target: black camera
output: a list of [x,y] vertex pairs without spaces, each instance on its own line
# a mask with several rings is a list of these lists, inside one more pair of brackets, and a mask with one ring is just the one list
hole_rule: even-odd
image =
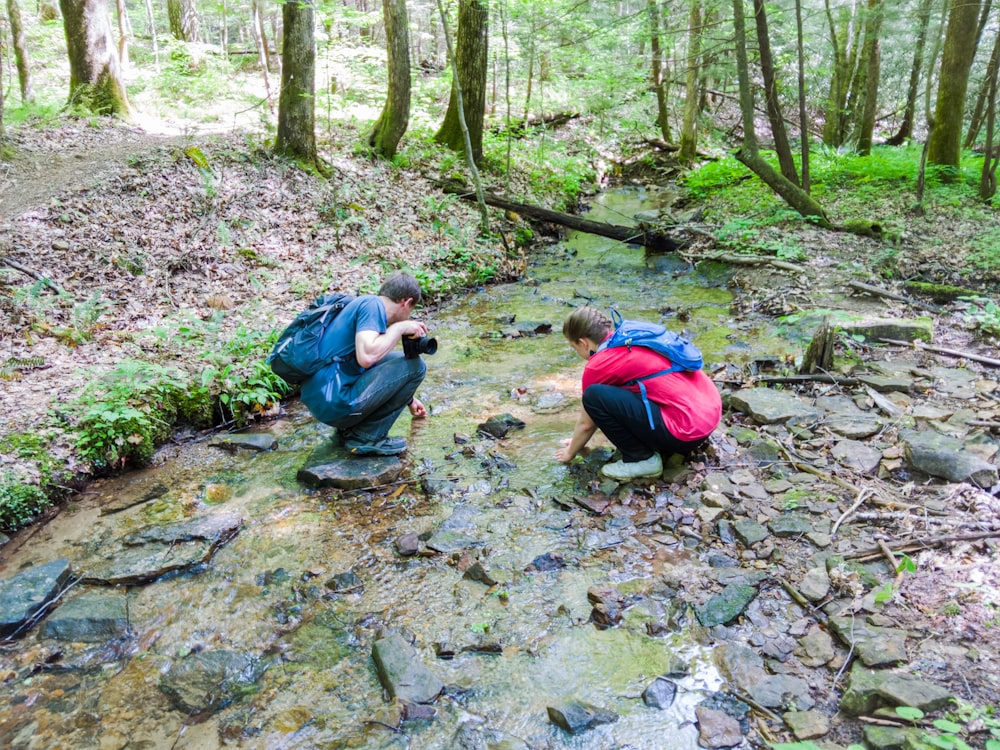
[[402,338],[402,344],[404,355],[406,359],[413,359],[418,357],[422,354],[432,355],[436,353],[437,349],[437,340],[432,337],[423,336],[423,337],[410,336]]

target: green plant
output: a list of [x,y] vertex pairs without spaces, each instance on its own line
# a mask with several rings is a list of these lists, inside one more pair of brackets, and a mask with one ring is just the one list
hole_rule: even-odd
[[[1000,305],[990,299],[981,297],[960,297],[960,299],[969,303],[969,309],[965,314],[965,319],[975,325],[977,329],[988,335],[1000,336]],[[998,268],[1000,268],[1000,256],[998,256]]]
[[25,481],[26,477],[21,477],[10,471],[4,471],[0,476],[0,529],[15,530],[24,527],[34,518],[51,504],[50,500],[40,486]]
[[974,734],[987,735],[984,744],[985,750],[1000,750],[1000,719],[996,714],[996,707],[982,707],[956,700],[956,706],[943,717],[926,722],[924,712],[918,708],[907,706],[899,706],[895,708],[896,715],[922,730],[916,750],[939,748],[943,750],[973,750],[967,742]]

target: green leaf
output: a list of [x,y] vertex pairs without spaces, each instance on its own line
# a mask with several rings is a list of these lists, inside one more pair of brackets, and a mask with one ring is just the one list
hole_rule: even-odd
[[895,709],[896,714],[900,716],[900,717],[909,721],[917,721],[925,717],[925,715],[923,711],[917,708],[908,706],[897,706]]
[[934,726],[944,732],[952,734],[956,734],[961,732],[963,728],[962,726],[954,722],[944,719],[937,719],[932,722]]

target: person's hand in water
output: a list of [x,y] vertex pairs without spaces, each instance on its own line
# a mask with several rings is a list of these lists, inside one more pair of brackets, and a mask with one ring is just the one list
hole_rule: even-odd
[[411,414],[414,418],[421,419],[426,417],[428,413],[424,404],[418,398],[413,398],[413,399],[408,406]]

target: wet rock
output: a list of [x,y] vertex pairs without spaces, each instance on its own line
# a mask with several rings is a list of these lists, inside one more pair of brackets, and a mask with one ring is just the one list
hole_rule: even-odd
[[217,513],[198,517],[192,520],[163,526],[151,526],[118,539],[112,544],[102,548],[100,558],[87,561],[84,567],[87,572],[82,580],[86,583],[98,583],[112,585],[132,585],[151,582],[169,573],[187,570],[208,562],[217,550],[237,535],[242,527],[243,519],[228,513]]
[[488,586],[493,586],[499,582],[492,577],[487,569],[480,561],[476,561],[466,569],[463,575],[464,579],[480,582]]
[[169,699],[176,710],[192,715],[216,711],[252,691],[267,667],[259,659],[248,653],[222,650],[194,653],[175,662],[160,680],[159,688]]
[[695,613],[700,623],[705,627],[710,627],[729,623],[736,619],[745,609],[758,593],[755,587],[747,585],[729,585],[722,592],[708,600],[705,604],[695,607]]
[[862,439],[875,434],[881,429],[881,420],[875,415],[863,411],[849,398],[842,396],[824,396],[816,399],[815,405],[828,413],[822,423],[832,432],[843,437],[851,439]]
[[949,691],[914,674],[884,670],[876,671],[868,669],[859,661],[852,666],[848,688],[844,691],[840,705],[840,710],[849,715],[868,714],[882,706],[910,706],[928,712],[941,709],[949,705],[953,697]]
[[837,321],[837,327],[850,336],[862,336],[868,341],[877,342],[881,339],[891,339],[905,341],[910,343],[919,340],[929,343],[933,341],[934,321],[929,317],[923,317],[911,319],[902,319],[875,317],[864,317],[859,319],[844,318]]
[[102,642],[127,635],[130,632],[126,597],[121,593],[87,592],[63,602],[40,626],[40,636],[62,641],[95,643]]
[[571,735],[577,735],[603,724],[614,723],[619,719],[619,715],[612,711],[579,701],[574,700],[554,706],[548,706],[547,711],[550,721]]
[[645,705],[662,710],[670,707],[673,703],[675,699],[677,691],[677,685],[670,680],[664,677],[658,677],[646,687],[642,694],[642,699]]
[[395,540],[395,544],[398,554],[405,557],[416,555],[420,551],[421,543],[419,537],[416,533],[407,533],[402,535]]
[[364,587],[361,579],[352,571],[347,572],[334,575],[325,585],[333,593],[338,594],[342,594],[362,591]]
[[862,730],[866,747],[876,750],[907,750],[913,748],[936,747],[929,744],[923,739],[925,730],[916,728],[864,725]]
[[0,548],[1,548],[10,542],[10,538],[7,535],[0,532]]
[[747,519],[739,519],[732,524],[736,535],[745,546],[749,548],[766,539],[769,535],[767,528],[761,524]]
[[881,463],[882,453],[864,443],[854,440],[841,440],[833,448],[830,453],[839,463],[847,468],[862,474],[869,475],[873,474]]
[[821,738],[830,732],[829,718],[820,711],[811,710],[809,711],[792,711],[784,714],[783,719],[799,741]]
[[766,677],[762,659],[756,651],[738,643],[729,642],[721,644],[714,650],[713,657],[722,675],[736,687],[744,692],[748,692],[751,687]]
[[211,505],[216,505],[226,502],[231,499],[233,495],[233,491],[232,487],[226,484],[218,483],[210,483],[205,486],[202,496],[205,503]]
[[874,626],[854,617],[846,616],[836,616],[829,619],[828,624],[830,629],[842,643],[853,648],[865,666],[872,668],[894,666],[907,661],[906,638],[907,634],[905,630],[895,628]]
[[297,472],[297,480],[310,487],[317,488],[328,487],[349,490],[380,486],[396,480],[403,472],[403,465],[398,457],[362,457],[350,456],[341,448],[336,447],[330,441],[326,441],[315,449],[306,462]]
[[403,702],[428,703],[434,700],[444,689],[444,685],[420,660],[414,648],[397,633],[390,633],[373,644],[372,654],[380,681],[387,694],[392,698],[396,698]]
[[742,743],[743,735],[739,721],[723,711],[702,706],[698,706],[695,710],[699,734],[698,743],[701,747],[713,749],[734,747]]
[[454,658],[458,652],[458,649],[451,643],[445,641],[441,641],[434,644],[435,654],[439,659],[446,660],[450,660]]
[[408,702],[402,702],[402,721],[433,720],[436,716],[436,709],[432,706],[423,704]]
[[603,515],[612,504],[613,500],[605,495],[591,495],[586,497],[574,497],[573,499],[576,504],[597,515]]
[[602,602],[594,605],[589,618],[598,630],[605,630],[615,627],[621,623],[622,619],[622,612],[620,607],[614,602]]
[[816,701],[811,697],[808,684],[803,679],[788,675],[768,675],[750,687],[747,693],[758,703],[769,708],[780,708],[792,706],[799,710],[808,710],[814,707]]
[[752,388],[734,392],[730,397],[730,405],[736,410],[747,414],[757,424],[772,424],[785,422],[793,418],[819,419],[822,413],[810,407],[793,394],[786,391],[778,391],[767,388]]
[[804,665],[811,667],[819,667],[832,661],[836,655],[833,639],[827,632],[818,626],[814,626],[801,638],[795,651],[796,655]]
[[120,489],[116,488],[114,496],[106,501],[101,500],[101,516],[118,512],[136,505],[154,500],[164,496],[169,492],[169,488],[157,478],[139,476],[134,481],[130,482]]
[[462,493],[464,489],[456,480],[446,479],[437,479],[426,477],[421,480],[421,487],[426,494],[442,497],[453,497]]
[[258,452],[274,451],[278,445],[277,437],[268,433],[248,433],[246,434],[226,434],[218,436],[208,444],[212,447],[217,447],[232,452],[243,450]]
[[501,439],[507,436],[511,431],[524,428],[526,423],[508,413],[489,417],[486,421],[477,426],[478,433],[484,436],[496,439]]
[[911,468],[932,476],[944,478],[953,482],[970,482],[982,488],[990,488],[998,482],[998,472],[996,467],[968,451],[962,442],[932,431],[917,432],[913,431],[905,431],[901,436],[906,448],[906,459]]
[[526,572],[546,572],[563,568],[566,564],[564,558],[553,553],[545,553],[536,557],[525,569]]
[[818,567],[811,568],[799,582],[798,590],[808,601],[817,602],[823,600],[829,593],[831,586],[829,576],[825,567]]
[[546,392],[541,394],[537,397],[532,405],[532,412],[540,414],[548,414],[560,412],[568,407],[570,403],[566,396],[561,392]]
[[24,635],[33,619],[54,601],[65,588],[71,577],[71,569],[67,560],[62,559],[31,567],[9,578],[0,581],[0,638],[19,637]]
[[706,474],[702,484],[702,490],[715,492],[732,497],[736,494],[735,488],[729,478],[724,474],[717,472],[710,472]]
[[913,388],[913,384],[912,380],[900,376],[882,375],[872,375],[862,374],[858,376],[858,381],[870,387],[875,391],[879,393],[892,393],[907,394]]
[[460,506],[455,508],[451,516],[434,530],[426,541],[426,546],[431,549],[444,554],[449,554],[481,545],[481,541],[473,535],[476,530],[476,520],[478,513],[477,509],[467,506]]
[[803,536],[813,530],[813,522],[811,518],[802,514],[794,513],[790,513],[779,516],[768,523],[768,527],[773,534],[780,538],[790,538]]

